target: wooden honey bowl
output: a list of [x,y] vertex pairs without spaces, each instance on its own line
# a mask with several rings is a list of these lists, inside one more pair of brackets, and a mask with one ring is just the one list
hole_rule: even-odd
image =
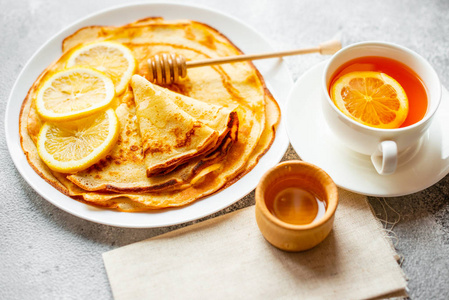
[[256,204],[255,208],[256,220],[260,230],[267,241],[279,249],[292,252],[310,249],[322,242],[329,234],[333,226],[335,212],[338,205],[338,190],[334,182],[326,172],[314,165],[303,161],[296,160],[281,163],[266,172],[261,179],[256,189]]

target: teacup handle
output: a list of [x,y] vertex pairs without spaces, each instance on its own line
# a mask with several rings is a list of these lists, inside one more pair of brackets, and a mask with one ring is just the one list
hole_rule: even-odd
[[378,145],[378,149],[371,155],[371,160],[377,172],[382,175],[386,175],[391,174],[395,172],[397,166],[398,156],[397,146],[395,142],[387,140],[388,141],[383,141]]

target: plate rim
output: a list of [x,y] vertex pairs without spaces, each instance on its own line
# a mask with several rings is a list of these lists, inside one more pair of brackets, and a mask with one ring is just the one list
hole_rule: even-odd
[[[101,217],[92,217],[85,213],[90,209],[78,210],[71,205],[67,206],[54,199],[64,197],[72,201],[87,207],[89,205],[73,199],[61,193],[42,178],[31,168],[21,147],[19,132],[13,129],[19,129],[19,120],[10,116],[18,110],[19,116],[24,97],[20,100],[20,104],[13,105],[12,102],[15,98],[18,86],[24,79],[24,73],[41,53],[48,46],[67,36],[67,32],[71,33],[85,26],[83,23],[89,22],[93,23],[97,19],[122,10],[135,10],[142,7],[149,8],[158,6],[162,10],[174,9],[178,10],[184,8],[191,9],[197,16],[193,18],[187,14],[186,18],[198,20],[202,18],[208,18],[215,16],[232,21],[232,25],[236,25],[252,33],[251,39],[256,39],[263,43],[264,48],[272,48],[267,39],[246,23],[226,13],[204,6],[167,1],[167,2],[132,3],[113,6],[92,13],[69,24],[48,39],[36,50],[23,67],[16,79],[9,94],[5,111],[5,135],[8,151],[15,166],[21,176],[33,190],[47,201],[62,210],[80,218],[99,224],[125,228],[155,228],[174,225],[196,220],[213,214],[235,203],[251,192],[258,183],[252,179],[244,192],[240,192],[235,199],[207,209],[203,212],[176,220],[151,224],[139,222],[105,220]],[[280,90],[275,91],[273,87],[269,85],[268,79],[264,77],[265,83],[270,91],[275,97],[281,109],[281,121],[277,130],[272,146],[251,171],[230,187],[206,198],[213,197],[235,186],[256,173],[267,170],[267,165],[273,166],[281,160],[289,145],[289,141],[284,124],[284,106],[288,95]],[[288,91],[293,87],[293,80],[290,72],[282,60],[278,60],[278,66],[287,81]],[[141,214],[152,214],[156,212],[148,212],[130,213],[108,210],[114,214],[126,214],[130,215]],[[184,208],[165,208],[163,213],[185,209]],[[278,150],[281,154],[273,153],[273,147],[276,143]],[[207,199],[202,199],[187,206],[194,206]],[[222,33],[227,29],[212,26]],[[271,162],[266,162],[270,151],[272,155]],[[127,21],[130,23],[140,18],[135,17]],[[145,13],[143,17],[155,16],[153,14]],[[233,37],[225,34],[234,44]],[[23,170],[24,159],[28,168]],[[285,94],[282,99],[275,94]],[[46,191],[45,187],[50,187],[51,191]],[[34,70],[39,74],[43,70]],[[20,151],[16,155],[17,146]],[[260,164],[265,160],[264,167]],[[263,174],[256,175],[259,179]],[[262,72],[256,62],[256,67]],[[134,11],[131,15],[138,15]],[[29,168],[33,171],[28,174]],[[201,14],[205,16],[197,17]],[[43,184],[44,188],[39,187]],[[52,61],[58,58],[54,57]]]

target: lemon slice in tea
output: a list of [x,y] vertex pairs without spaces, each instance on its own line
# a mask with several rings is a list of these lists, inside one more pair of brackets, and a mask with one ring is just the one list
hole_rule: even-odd
[[398,128],[405,120],[407,116],[409,108],[407,95],[402,87],[396,80],[384,73],[368,71],[362,72],[354,72],[348,73],[338,78],[332,86],[330,92],[331,97],[338,109],[350,118],[362,124],[373,127],[387,129]]

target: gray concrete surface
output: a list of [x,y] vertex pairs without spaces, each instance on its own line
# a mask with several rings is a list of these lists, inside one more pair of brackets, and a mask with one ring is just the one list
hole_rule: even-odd
[[[111,299],[112,295],[101,257],[103,252],[169,231],[179,227],[175,226],[155,229],[123,229],[95,224],[75,217],[60,210],[38,195],[21,177],[15,168],[7,150],[4,132],[2,128],[0,138],[0,299]],[[340,33],[344,44],[367,40],[380,40],[394,42],[413,49],[429,60],[439,75],[444,86],[449,87],[449,1],[386,1],[359,1],[353,0],[335,1],[313,0],[298,1],[290,0],[226,0],[191,0],[182,2],[202,5],[219,10],[242,20],[262,33],[279,50],[291,49],[320,42]],[[402,267],[409,279],[409,291],[411,299],[449,299],[449,175],[442,180],[428,189],[408,196],[382,199],[370,197],[369,201],[378,217],[389,222],[384,225],[389,229],[397,250],[402,257]],[[0,0],[1,41],[0,46],[0,127],[4,128],[4,113],[7,100],[14,82],[25,63],[43,43],[61,29],[80,18],[110,6],[127,3],[119,0],[79,0],[75,1],[27,0]],[[305,57],[290,57],[285,59],[295,80],[308,69],[325,58],[313,55]],[[254,204],[254,192],[233,205],[211,217]],[[283,159],[298,158],[290,147]]]

